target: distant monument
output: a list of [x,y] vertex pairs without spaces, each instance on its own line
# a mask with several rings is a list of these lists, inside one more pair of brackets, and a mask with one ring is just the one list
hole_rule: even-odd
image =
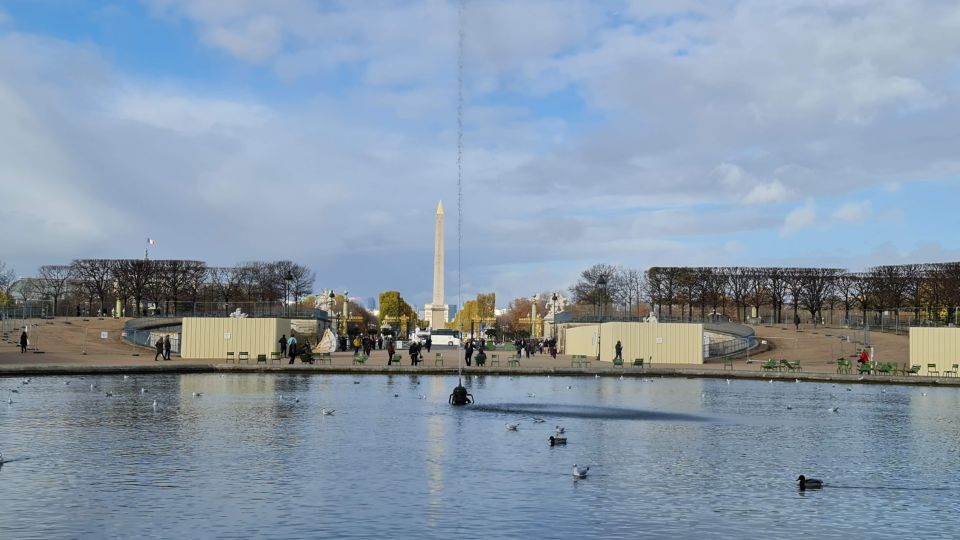
[[425,318],[431,328],[445,328],[449,318],[449,306],[444,301],[444,212],[441,200],[437,208],[436,214],[434,270],[432,303],[426,304],[424,310]]

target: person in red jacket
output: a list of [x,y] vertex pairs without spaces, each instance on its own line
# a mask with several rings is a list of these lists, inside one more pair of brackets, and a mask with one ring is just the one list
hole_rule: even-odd
[[869,362],[869,354],[866,349],[862,349],[858,359],[858,363],[865,364]]

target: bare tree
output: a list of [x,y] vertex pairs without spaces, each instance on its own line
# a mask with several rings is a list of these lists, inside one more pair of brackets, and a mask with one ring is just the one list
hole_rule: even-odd
[[727,287],[731,297],[734,301],[737,307],[737,318],[741,321],[745,321],[747,317],[747,310],[751,281],[751,274],[748,269],[740,267],[726,268],[727,282]]
[[818,325],[823,306],[832,292],[836,276],[844,272],[844,270],[827,268],[807,268],[795,270],[795,273],[799,276],[801,283],[799,294],[799,302],[810,314],[815,328]]
[[858,278],[855,274],[843,272],[834,277],[834,290],[841,303],[843,303],[845,312],[844,319],[844,324],[849,324],[850,316],[850,312],[856,298],[856,289]]
[[97,297],[99,300],[99,306],[98,315],[103,313],[107,298],[110,293],[113,286],[113,277],[112,273],[114,265],[113,260],[101,259],[80,259],[74,261],[71,265],[75,274],[83,287],[87,290],[90,297]]
[[610,282],[617,272],[617,267],[607,264],[596,264],[582,272],[580,277],[577,282],[570,289],[574,302],[580,304],[599,305],[609,303],[609,289],[606,296],[602,295],[597,283],[601,276],[607,281],[609,287]]
[[39,268],[39,273],[38,287],[40,293],[53,299],[53,316],[58,313],[59,300],[65,293],[70,282],[74,275],[73,268],[69,265],[44,265]]
[[5,262],[0,261],[0,290],[7,291],[7,290],[14,280],[15,274],[14,270],[12,268],[8,268]]
[[128,293],[134,299],[135,312],[138,317],[142,315],[144,297],[152,296],[156,301],[161,296],[158,292],[162,287],[157,286],[158,271],[159,263],[148,259],[123,259],[115,261],[113,272],[119,288]]
[[768,283],[768,279],[764,268],[751,268],[748,272],[749,277],[748,288],[748,295],[750,304],[756,311],[757,317],[760,317],[760,309],[770,298],[770,291]]
[[244,277],[244,272],[239,266],[231,268],[225,267],[219,267],[210,269],[209,273],[210,279],[210,284],[217,298],[222,301],[224,305],[225,313],[229,312],[231,301],[235,300],[238,296],[242,294],[242,284]]
[[782,268],[768,268],[767,273],[770,297],[774,314],[774,323],[778,324],[782,323],[782,309],[785,302],[787,291],[787,283],[786,278],[787,270]]

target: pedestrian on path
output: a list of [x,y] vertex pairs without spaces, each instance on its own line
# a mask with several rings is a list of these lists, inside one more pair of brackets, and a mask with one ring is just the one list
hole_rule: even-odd
[[281,358],[286,356],[287,348],[287,337],[284,333],[279,340],[278,342],[280,346],[280,354]]
[[619,339],[616,343],[615,348],[615,354],[616,352],[615,360],[618,359],[622,361],[622,344],[620,340]]
[[164,357],[164,348],[163,339],[158,337],[155,346],[156,352],[155,356],[154,361],[158,361],[158,357]]
[[28,335],[25,329],[21,334],[19,342],[20,343],[21,353],[25,353],[27,351],[28,343]]
[[164,359],[169,361],[171,358],[171,343],[170,339],[169,334],[164,337],[163,343]]
[[292,333],[287,342],[287,350],[289,357],[289,364],[293,365],[296,357],[297,347],[297,341],[294,335]]

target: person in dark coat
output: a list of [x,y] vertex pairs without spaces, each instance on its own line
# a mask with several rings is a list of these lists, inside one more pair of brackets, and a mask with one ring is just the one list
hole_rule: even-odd
[[615,359],[623,360],[622,355],[622,344],[620,340],[619,339],[616,343],[615,348]]
[[154,361],[158,361],[158,357],[163,358],[164,356],[164,346],[162,338],[158,338],[155,345],[156,351]]
[[471,366],[472,357],[474,350],[473,341],[468,341],[465,348],[465,362],[467,366]]
[[285,334],[283,334],[279,340],[278,342],[280,346],[280,354],[281,358],[286,356],[287,346],[287,338]]
[[165,335],[163,342],[163,346],[164,358],[166,361],[171,359],[170,353],[171,355],[171,343],[169,335]]
[[432,340],[429,334],[426,338],[425,343],[425,348],[429,354],[432,346]]
[[21,334],[19,342],[20,343],[21,353],[25,353],[27,349],[28,343],[28,336],[26,331],[24,330]]

